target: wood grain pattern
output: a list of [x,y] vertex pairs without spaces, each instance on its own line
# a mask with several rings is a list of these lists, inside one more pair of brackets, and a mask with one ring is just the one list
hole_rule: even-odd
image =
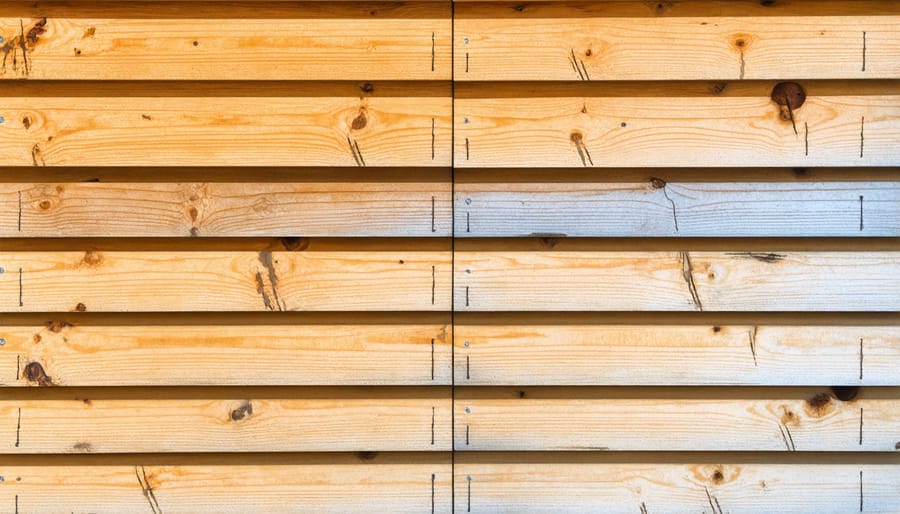
[[[895,30],[900,20],[890,2],[882,2],[883,9],[864,15],[841,13],[839,9],[854,10],[850,2],[832,2],[831,12],[821,12],[819,3],[803,2],[809,9],[804,15],[756,13],[751,9],[721,14],[719,5],[707,5],[707,11],[695,14],[703,2],[658,2],[664,14],[654,18],[633,10],[652,6],[625,6],[618,10],[604,2],[540,2],[522,5],[509,3],[472,4],[462,3],[456,7],[455,40],[455,78],[462,81],[506,80],[511,81],[546,80],[582,81],[627,80],[732,80],[743,79],[900,78],[900,34]],[[689,15],[676,15],[684,8]]]
[[168,252],[91,251],[83,252],[8,252],[0,254],[0,265],[6,269],[0,276],[0,312],[129,311],[352,311],[356,310],[393,311],[415,310],[428,311],[447,311],[450,304],[450,253],[434,251],[388,251],[228,252],[224,251]]
[[[895,166],[900,156],[900,94],[890,87],[882,94],[863,95],[845,87],[844,93],[808,83],[805,103],[793,112],[794,123],[770,97],[775,83],[756,83],[745,86],[724,84],[674,86],[668,93],[656,86],[636,84],[593,88],[581,84],[510,86],[463,84],[456,88],[455,115],[455,165],[461,168],[494,167],[744,167],[751,163],[756,166]],[[726,94],[731,86],[740,90]]]
[[268,456],[264,459],[241,455],[243,462],[220,455],[210,458],[199,455],[168,458],[153,456],[101,459],[69,456],[66,461],[29,456],[28,460],[7,457],[1,460],[6,479],[0,485],[0,503],[12,506],[17,501],[20,512],[54,512],[63,509],[101,514],[128,512],[199,513],[246,512],[298,513],[303,512],[375,512],[394,513],[449,512],[451,508],[451,466],[447,455],[415,454],[393,455],[361,453],[357,455],[347,454]]
[[419,324],[352,324],[296,325],[109,325],[73,324],[60,320],[52,320],[43,325],[0,326],[0,337],[5,341],[0,356],[0,387],[57,386],[132,386],[345,385],[449,385],[451,381],[451,351],[447,325]]
[[28,3],[12,1],[2,12],[0,34],[6,41],[23,40],[25,45],[13,45],[6,53],[0,78],[116,80],[359,80],[446,80],[450,78],[451,26],[449,2],[378,3],[335,2],[227,2],[138,2],[120,3],[102,2],[42,3],[39,9]]
[[454,326],[456,384],[468,385],[787,385],[877,385],[892,386],[900,383],[900,329],[895,326],[685,325],[472,325],[463,323]]
[[454,288],[455,308],[461,311],[832,311],[897,311],[900,307],[900,252],[722,252],[700,251],[664,252],[564,251],[456,251]]
[[0,237],[147,237],[197,236],[222,237],[324,237],[430,237],[450,235],[451,215],[450,184],[417,182],[369,183],[364,182],[278,183],[157,183],[0,183]]
[[1,453],[132,453],[213,452],[351,451],[445,451],[450,449],[450,392],[446,387],[390,389],[367,387],[322,389],[306,388],[242,388],[64,389],[10,390],[0,401],[0,423],[6,438],[0,446]]
[[[900,401],[897,388],[848,389],[836,392],[822,388],[706,388],[702,389],[667,387],[642,389],[589,388],[503,389],[458,388],[455,393],[455,448],[462,451],[589,450],[635,451],[893,451],[900,438]],[[839,400],[837,394],[854,396],[848,401]]]
[[900,501],[896,492],[900,486],[900,464],[896,460],[885,462],[851,459],[783,463],[770,456],[745,462],[747,458],[733,455],[719,456],[722,461],[659,462],[656,455],[643,457],[630,462],[612,462],[563,454],[553,459],[514,459],[510,462],[492,455],[480,459],[471,454],[459,453],[455,463],[455,482],[456,512],[500,512],[533,513],[550,511],[571,513],[601,510],[613,514],[667,512],[700,512],[727,513],[790,512],[807,514],[860,512],[891,513],[900,509]]
[[670,182],[658,178],[642,183],[494,183],[456,184],[455,223],[457,237],[514,237],[540,235],[563,235],[571,237],[672,237],[829,237],[900,236],[900,185],[894,182],[817,182],[813,183],[699,182]]
[[[159,96],[150,89],[128,94],[149,96],[65,96],[65,88],[56,96],[29,96],[29,92],[12,88],[0,113],[5,121],[0,127],[0,166],[419,166],[428,167],[450,165],[450,97],[439,88],[426,89],[416,97],[412,87],[394,93],[400,96],[371,96],[357,86],[333,87],[299,93],[311,96],[264,96],[272,91],[263,89],[258,96],[227,96],[227,90],[208,97],[203,90],[181,96]],[[91,94],[76,88],[76,94]]]

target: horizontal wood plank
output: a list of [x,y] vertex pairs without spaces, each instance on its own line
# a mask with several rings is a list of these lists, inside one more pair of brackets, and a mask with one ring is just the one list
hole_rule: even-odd
[[701,182],[670,182],[657,178],[644,183],[491,183],[457,184],[455,223],[457,237],[512,237],[542,235],[554,235],[576,237],[816,237],[900,236],[900,182],[817,182],[813,183]]
[[[372,86],[335,86],[302,93],[310,96],[263,96],[272,91],[262,90],[258,96],[227,96],[227,90],[210,97],[204,89],[184,96],[158,96],[151,90],[134,93],[149,96],[65,96],[66,89],[59,90],[60,96],[41,97],[42,92],[11,88],[0,112],[5,122],[0,126],[0,166],[415,166],[428,167],[450,165],[450,95],[439,88],[426,89],[418,96],[412,87],[393,92],[396,96],[368,95],[366,88],[381,89],[379,84]],[[76,94],[91,94],[87,91],[75,90]]]
[[69,511],[108,514],[125,512],[202,513],[243,512],[295,513],[300,512],[378,512],[393,513],[449,512],[451,508],[451,468],[449,456],[425,454],[404,454],[403,459],[370,453],[313,456],[288,454],[290,460],[277,456],[262,459],[242,456],[246,464],[217,456],[211,459],[198,455],[176,458],[146,456],[95,460],[77,456],[47,461],[29,455],[28,460],[0,458],[5,480],[0,483],[0,504],[18,506],[20,513]]
[[461,311],[845,311],[897,311],[900,307],[900,252],[722,252],[702,251],[660,252],[546,251],[456,251],[455,256],[454,306]]
[[451,406],[449,388],[385,389],[368,387],[349,389],[254,389],[250,388],[210,389],[21,389],[9,390],[0,401],[0,425],[7,438],[0,446],[1,453],[123,453],[224,452],[343,451],[445,451],[450,449]]
[[[882,2],[883,9],[864,15],[857,14],[851,2],[832,2],[830,12],[821,12],[821,3],[796,2],[809,8],[806,13],[771,14],[748,8],[739,12],[704,2],[668,2],[633,2],[634,7],[612,2],[461,3],[455,10],[455,78],[464,81],[508,80],[513,81],[546,80],[582,81],[627,80],[736,80],[743,79],[900,78],[900,34],[896,30],[900,18],[888,2]],[[646,17],[653,8],[660,10],[658,17]],[[777,4],[770,11],[778,12]]]
[[653,456],[644,457],[647,462],[608,462],[559,456],[553,461],[523,462],[519,459],[510,463],[491,456],[472,461],[473,455],[459,453],[455,463],[455,484],[456,512],[514,512],[519,513],[600,511],[613,514],[665,512],[699,512],[728,513],[789,512],[809,514],[859,512],[888,514],[900,510],[900,498],[896,493],[900,486],[900,462],[876,463],[856,462],[851,458],[836,462],[813,463],[743,462],[741,457],[725,456],[721,462],[674,463],[656,462]]
[[451,223],[450,183],[415,182],[367,183],[321,182],[284,183],[0,183],[0,237],[171,237],[184,236],[235,237],[285,237],[306,236],[351,237],[364,236],[387,237],[418,237],[449,236]]
[[319,2],[219,3],[221,2],[134,2],[122,3],[100,2],[42,3],[38,9],[29,2],[9,2],[0,18],[0,34],[8,43],[0,78],[115,80],[429,80],[450,78],[451,24],[449,3],[433,2],[384,3]]
[[480,325],[456,324],[454,330],[456,384],[469,385],[677,385],[900,385],[900,328],[894,326],[684,325]]
[[49,386],[153,386],[324,385],[449,385],[451,381],[451,351],[447,325],[421,324],[350,324],[298,325],[177,325],[109,325],[73,324],[60,320],[52,320],[43,325],[0,326],[0,337],[4,342],[0,356],[0,369],[13,372],[0,373],[0,387]]
[[450,253],[434,251],[262,251],[142,252],[116,251],[104,252],[90,250],[86,252],[8,252],[0,254],[0,264],[5,272],[0,275],[0,312],[128,311],[367,311],[447,311],[450,304]]
[[770,98],[777,84],[756,82],[745,86],[721,83],[677,85],[666,91],[662,86],[634,84],[593,88],[582,84],[516,86],[464,84],[456,88],[455,115],[455,165],[462,168],[529,167],[745,167],[750,163],[756,166],[894,166],[900,156],[900,93],[891,85],[879,94],[860,94],[851,87],[829,88],[812,83],[805,84],[806,102],[788,112]]
[[[465,451],[587,450],[642,451],[893,451],[900,440],[900,399],[897,388],[869,388],[836,393],[824,388],[716,388],[698,389],[668,387],[646,389],[558,388],[542,389],[458,388],[455,393],[455,449]],[[841,401],[835,394],[855,395],[849,401]]]

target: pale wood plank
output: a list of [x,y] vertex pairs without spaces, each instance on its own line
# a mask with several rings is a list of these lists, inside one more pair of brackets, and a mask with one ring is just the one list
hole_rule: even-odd
[[534,462],[505,462],[503,458],[489,457],[472,461],[472,455],[459,453],[455,463],[455,484],[456,512],[601,512],[613,514],[667,512],[743,513],[786,512],[815,514],[856,512],[877,513],[892,513],[900,510],[900,465],[896,462],[870,462],[866,459],[819,462],[782,463],[758,461],[744,462],[742,457],[724,456],[722,462],[708,461],[682,463],[656,462],[653,456],[645,457],[646,462],[607,462],[556,456],[556,462],[545,459]]
[[94,513],[151,512],[176,513],[267,512],[273,513],[332,512],[449,512],[451,508],[451,468],[449,455],[407,454],[403,456],[363,453],[358,455],[332,454],[321,457],[289,454],[290,460],[276,456],[261,458],[242,456],[244,463],[220,456],[208,458],[198,455],[174,458],[146,456],[111,459],[86,459],[82,457],[46,461],[38,457],[0,460],[5,478],[0,484],[0,504],[18,506],[19,512],[90,512]]
[[0,400],[0,423],[6,436],[0,447],[1,453],[132,453],[189,452],[358,451],[445,451],[450,449],[451,418],[450,391],[446,388],[391,389],[367,387],[330,389],[301,388],[161,389],[11,389]]
[[542,324],[484,325],[459,323],[454,327],[456,383],[466,385],[814,385],[822,384],[877,385],[891,386],[900,383],[900,329],[896,326],[688,325],[546,325]]
[[0,237],[161,237],[184,236],[236,237],[275,236],[349,237],[364,236],[391,237],[420,237],[449,236],[451,223],[450,183],[407,182],[191,183],[158,183],[0,183]]
[[225,325],[74,325],[61,320],[52,320],[43,325],[0,326],[0,337],[5,343],[0,354],[0,369],[12,372],[0,374],[0,387],[52,386],[297,385],[449,385],[451,381],[451,353],[448,325],[421,324]]
[[455,257],[454,307],[461,311],[633,311],[897,311],[900,307],[900,252],[808,252],[804,251],[760,252],[669,251],[665,252],[568,251],[547,250],[538,252],[518,251],[456,251]]
[[457,184],[455,224],[457,237],[499,237],[545,235],[562,235],[574,237],[672,236],[689,237],[837,237],[900,236],[900,185],[893,182],[817,182],[813,183],[703,182],[670,182],[657,178],[643,183],[491,183]]
[[157,96],[150,90],[139,90],[149,96],[65,96],[66,90],[61,90],[58,97],[28,96],[30,92],[17,90],[4,99],[3,123],[0,127],[0,165],[13,166],[435,166],[450,165],[450,97],[440,89],[426,89],[417,97],[412,89],[393,93],[399,96],[371,96],[356,86],[336,86],[298,96],[264,96],[271,91],[263,90],[259,96],[210,96],[203,90],[181,96]]
[[119,80],[430,80],[450,78],[451,48],[450,6],[447,2],[373,3],[295,2],[291,3],[205,2],[73,2],[66,4],[42,1],[39,7],[32,7],[33,2],[9,2],[0,16],[0,35],[13,45],[8,49],[0,78]]
[[632,6],[606,2],[462,3],[455,8],[455,76],[457,80],[505,80],[516,81],[539,80],[687,80],[867,78],[900,78],[900,35],[895,28],[900,24],[893,2],[883,2],[867,14],[855,14],[854,2],[831,2],[823,11],[822,2],[799,2],[794,5],[807,8],[805,12],[781,12],[777,5],[765,12],[744,4],[745,10],[722,8],[714,3],[692,2],[658,2],[662,16],[647,16],[658,3],[634,1]]
[[113,311],[347,311],[362,310],[385,311],[447,311],[450,304],[450,255],[448,251],[311,251],[285,252],[264,250],[260,252],[223,251],[169,252],[90,251],[84,252],[9,252],[0,254],[0,264],[6,271],[0,275],[0,312]]
[[462,451],[587,450],[664,451],[893,451],[900,438],[900,401],[897,387],[860,389],[851,401],[841,401],[830,390],[821,388],[720,388],[708,389],[667,387],[642,389],[585,388],[487,389],[458,388],[455,393],[455,448]]
[[[593,88],[578,84],[566,85],[491,86],[465,84],[456,88],[455,115],[455,164],[461,168],[494,167],[694,167],[797,166],[895,166],[900,155],[900,96],[894,87],[877,94],[859,94],[850,88],[828,87],[807,83],[805,104],[793,111],[794,122],[781,119],[780,108],[770,97],[776,83],[754,83],[728,94],[728,84],[701,86],[679,86],[666,93],[660,86],[633,85]],[[699,87],[709,87],[704,94]]]

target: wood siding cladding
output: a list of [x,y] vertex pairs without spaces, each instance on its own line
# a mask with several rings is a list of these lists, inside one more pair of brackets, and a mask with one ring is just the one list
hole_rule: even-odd
[[900,512],[900,117],[900,5],[887,0],[482,1],[12,0],[0,10],[0,512],[310,512],[801,512]]

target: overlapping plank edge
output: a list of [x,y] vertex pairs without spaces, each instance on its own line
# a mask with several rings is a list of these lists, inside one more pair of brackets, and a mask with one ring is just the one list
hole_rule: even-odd
[[150,237],[205,236],[216,237],[261,236],[290,237],[302,234],[307,237],[405,236],[416,237],[450,236],[451,218],[450,183],[409,182],[190,183],[160,182],[154,183],[8,183],[0,184],[0,237],[55,237],[62,233],[67,237]]
[[2,445],[2,453],[120,453],[337,451],[448,451],[451,447],[451,410],[449,389],[444,387],[407,387],[387,388],[370,387],[235,388],[66,388],[10,389],[0,401],[0,419],[8,438]]
[[455,189],[455,229],[457,237],[510,237],[533,236],[596,237],[731,237],[900,236],[900,182],[675,182],[653,177],[647,182],[533,183],[480,183],[458,184]]
[[751,81],[735,83],[668,82],[508,84],[460,83],[455,87],[455,165],[461,168],[534,167],[550,168],[595,167],[696,167],[895,166],[900,156],[900,90],[896,81],[866,81],[859,84],[843,82],[778,82]]
[[673,2],[632,2],[600,1],[459,3],[455,8],[455,79],[461,81],[522,81],[545,80],[587,81],[608,80],[724,80],[793,78],[798,79],[842,78],[854,79],[897,78],[900,72],[897,50],[900,46],[900,10],[891,0],[878,2],[714,2],[704,0]]
[[484,324],[457,323],[454,328],[455,361],[454,370],[457,385],[741,385],[876,385],[893,386],[900,382],[900,331],[896,325],[864,326],[748,324],[694,325],[687,324],[639,325],[605,324]]
[[900,443],[900,387],[768,388],[685,388],[668,386],[651,388],[498,388],[458,387],[455,392],[455,449],[461,451],[537,451],[541,450],[622,451],[895,451]]
[[459,311],[897,311],[900,307],[900,253],[893,251],[829,252],[823,251],[602,251],[549,249],[541,251],[458,250],[454,252],[454,306]]
[[322,82],[229,83],[205,82],[53,83],[0,83],[0,93],[5,97],[0,128],[0,166],[342,166],[375,167],[394,166],[445,167],[450,165],[451,102],[449,83],[411,82],[382,83]]
[[361,452],[354,454],[311,454],[173,455],[10,456],[0,457],[4,480],[0,482],[0,504],[17,505],[21,513],[55,511],[61,506],[73,511],[109,514],[125,512],[174,512],[219,513],[223,508],[237,512],[270,512],[281,513],[311,510],[318,512],[449,512],[451,508],[451,467],[449,455],[436,453],[390,453]]
[[450,305],[451,257],[449,251],[419,251],[403,249],[390,251],[129,251],[0,252],[0,312],[214,311],[447,311]]
[[665,512],[751,513],[787,511],[808,514],[851,512],[892,513],[900,510],[900,459],[897,455],[869,454],[828,455],[818,454],[673,454],[658,452],[650,455],[629,453],[477,453],[459,452],[454,461],[456,512],[593,512],[601,505],[603,512],[619,514]]
[[225,2],[97,2],[78,0],[74,2],[45,1],[40,2],[8,1],[0,9],[0,35],[4,40],[1,78],[117,80],[308,80],[311,76],[319,80],[446,80],[450,79],[451,33],[450,4],[446,2]]
[[10,324],[7,320],[1,328],[0,369],[16,371],[0,377],[0,387],[180,385],[184,386],[295,385],[449,385],[451,381],[451,352],[448,324],[382,322],[370,324],[353,324],[358,316],[341,324],[330,321],[323,324],[210,324],[198,320],[187,326],[172,319],[168,324],[141,324],[103,325],[54,319],[43,324]]

